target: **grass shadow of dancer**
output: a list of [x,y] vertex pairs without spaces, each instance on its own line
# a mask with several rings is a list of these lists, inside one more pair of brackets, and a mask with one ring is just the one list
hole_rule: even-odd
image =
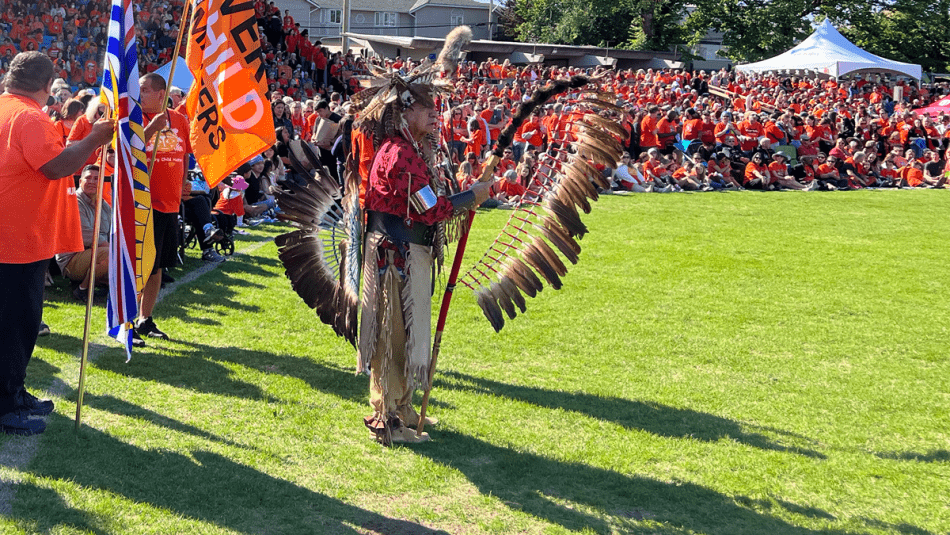
[[[526,386],[513,385],[447,370],[442,372],[437,382],[438,387],[469,391],[504,397],[529,403],[540,407],[578,412],[603,421],[612,422],[627,428],[642,430],[660,436],[675,438],[688,438],[711,442],[727,438],[759,449],[794,453],[818,459],[827,458],[824,454],[807,448],[778,444],[763,434],[746,431],[738,422],[703,412],[669,406],[654,402],[629,400],[615,397],[603,397],[581,392],[565,392]],[[772,429],[776,433],[798,439],[803,437]]]

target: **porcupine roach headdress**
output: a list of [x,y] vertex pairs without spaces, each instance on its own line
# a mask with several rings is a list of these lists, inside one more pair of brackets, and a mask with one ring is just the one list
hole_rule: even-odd
[[[321,164],[315,148],[306,141],[291,141],[290,159],[293,168],[308,179],[304,186],[293,185],[275,195],[282,212],[277,217],[290,223],[298,229],[276,238],[280,258],[293,287],[309,307],[314,308],[320,320],[355,346],[358,330],[359,292],[363,217],[358,198],[360,179],[352,154],[348,156],[344,194],[341,198],[337,183]],[[446,39],[446,44],[436,62],[425,61],[405,77],[395,73],[377,78],[370,87],[352,96],[351,114],[359,110],[355,127],[367,130],[377,144],[387,136],[402,135],[412,142],[401,113],[418,101],[427,106],[434,106],[434,93],[448,87],[448,80],[435,78],[440,73],[454,74],[463,48],[471,39],[471,30],[465,26],[454,29]],[[420,150],[425,158],[430,151]]]
[[[549,134],[549,150],[541,156],[523,195],[499,235],[479,261],[459,279],[460,283],[475,291],[478,304],[497,332],[504,326],[504,315],[513,320],[518,311],[526,312],[525,296],[534,297],[544,288],[544,281],[557,290],[567,269],[558,252],[570,263],[576,264],[581,250],[577,241],[588,232],[580,218],[579,209],[588,214],[591,210],[589,200],[598,200],[598,188],[608,189],[610,185],[596,165],[614,167],[619,160],[628,134],[612,115],[623,117],[626,112],[612,102],[614,95],[582,89],[574,111],[563,115],[556,131]],[[569,80],[556,81],[537,91],[531,100],[524,103],[511,126],[503,131],[493,151],[493,161],[500,157],[517,127],[535,107],[555,94],[587,85],[589,78],[577,76]]]

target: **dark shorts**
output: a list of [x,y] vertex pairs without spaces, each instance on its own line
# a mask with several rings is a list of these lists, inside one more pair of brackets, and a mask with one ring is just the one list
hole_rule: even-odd
[[154,268],[152,273],[157,273],[160,268],[172,268],[178,266],[179,226],[179,213],[165,213],[157,211],[153,211],[153,229],[156,253],[156,259]]

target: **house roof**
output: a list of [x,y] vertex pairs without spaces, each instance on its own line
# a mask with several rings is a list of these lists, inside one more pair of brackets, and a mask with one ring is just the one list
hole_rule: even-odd
[[410,8],[409,12],[412,13],[425,7],[444,7],[455,8],[478,9],[488,9],[488,4],[487,3],[474,0],[438,0],[434,1],[430,0],[417,0],[414,5]]
[[[471,9],[487,9],[488,4],[474,0],[357,0],[351,0],[349,8],[353,11],[412,13],[424,7],[449,7]],[[315,0],[315,4],[324,9],[342,9],[344,0]]]

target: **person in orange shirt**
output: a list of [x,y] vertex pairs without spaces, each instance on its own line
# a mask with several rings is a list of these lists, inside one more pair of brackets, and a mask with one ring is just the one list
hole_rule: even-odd
[[720,144],[726,144],[727,138],[733,139],[735,143],[738,143],[738,138],[739,132],[736,126],[732,121],[733,117],[730,112],[725,112],[720,115],[719,121],[715,126],[713,131],[716,142]]
[[659,147],[659,141],[657,135],[657,123],[662,113],[656,105],[648,107],[647,113],[641,121],[640,128],[640,147],[643,152],[648,152],[650,148]]
[[911,187],[915,188],[925,185],[923,173],[923,163],[916,159],[911,161],[908,165],[900,170],[900,186],[905,187]]
[[783,188],[795,190],[803,190],[808,188],[804,185],[799,183],[788,173],[788,158],[786,154],[782,152],[776,152],[772,155],[773,161],[768,166],[770,177],[770,183],[775,184]]
[[757,152],[751,156],[751,161],[746,165],[743,180],[743,186],[748,189],[769,190],[771,179],[771,175],[767,166],[764,162],[764,158],[761,152]]
[[657,122],[657,138],[661,153],[669,155],[673,152],[676,141],[676,130],[675,121],[678,113],[674,110],[670,110]]
[[686,116],[682,126],[681,137],[683,141],[692,141],[700,138],[701,130],[703,125],[703,121],[700,117],[699,113],[693,108],[686,109]]
[[140,78],[140,94],[144,120],[149,122],[144,131],[147,142],[146,154],[156,154],[150,182],[153,216],[153,229],[155,244],[155,265],[141,296],[140,315],[134,327],[139,336],[166,339],[167,335],[159,330],[152,318],[152,313],[161,287],[162,269],[177,266],[178,232],[178,220],[183,184],[188,167],[188,158],[191,151],[189,140],[189,127],[187,118],[170,108],[161,113],[166,95],[166,82],[159,74],[149,73]]
[[841,187],[846,187],[846,181],[841,181],[840,173],[837,167],[837,158],[820,152],[817,157],[818,162],[818,166],[816,170],[816,179],[819,183],[819,188],[833,191]]
[[759,120],[758,114],[748,111],[746,120],[742,121],[738,125],[740,145],[741,151],[748,152],[755,150],[759,143],[758,138],[764,135],[765,130],[764,126]]
[[479,118],[475,116],[468,119],[467,127],[468,135],[461,140],[466,143],[465,154],[473,153],[480,158],[483,152],[483,148],[486,143],[484,131],[479,123]]
[[83,249],[79,213],[72,176],[98,146],[111,141],[116,126],[113,121],[100,121],[93,125],[91,134],[82,141],[65,148],[61,135],[42,109],[50,96],[54,77],[52,60],[38,51],[15,55],[4,78],[5,91],[0,97],[0,200],[0,235],[3,245],[0,249],[0,315],[5,320],[0,333],[0,431],[9,434],[31,435],[43,432],[46,427],[45,421],[29,417],[50,414],[54,407],[51,401],[38,399],[25,389],[26,371],[41,324],[45,275],[51,258],[58,253],[78,252]]

